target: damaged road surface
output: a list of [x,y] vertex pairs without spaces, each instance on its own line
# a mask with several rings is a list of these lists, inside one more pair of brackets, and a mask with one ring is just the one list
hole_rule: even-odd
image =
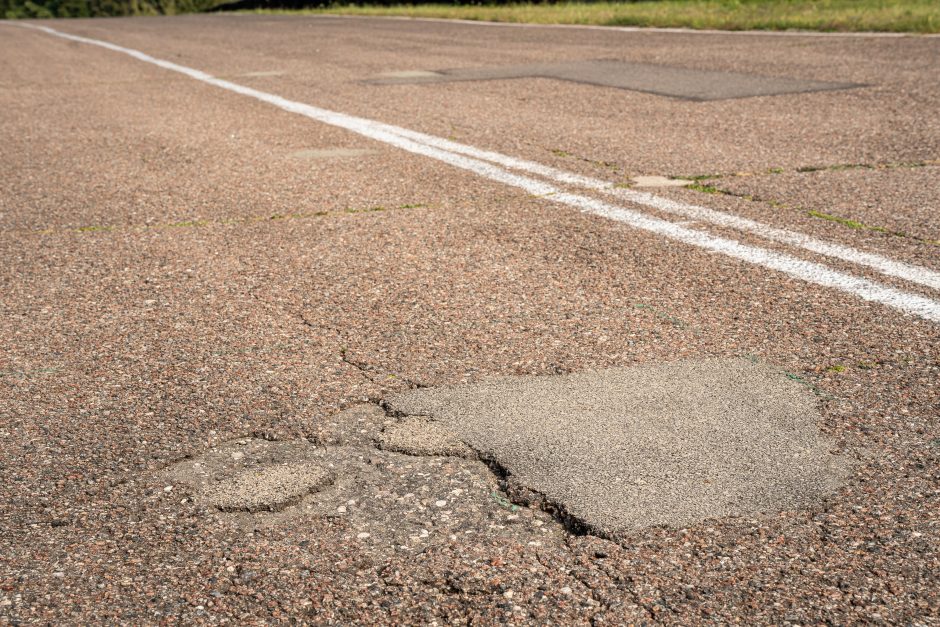
[[848,472],[844,461],[830,452],[834,444],[819,433],[816,400],[811,392],[779,371],[744,360],[708,360],[548,377],[511,378],[462,387],[414,390],[391,400],[388,407],[399,414],[428,416],[446,426],[507,475],[511,491],[550,508],[579,529],[613,538],[652,525],[688,526],[709,518],[748,516],[813,505],[840,486]]
[[444,429],[422,418],[420,427],[414,421],[387,416],[385,411],[373,404],[361,404],[332,416],[327,430],[311,440],[275,441],[243,437],[214,447],[202,455],[174,465],[161,476],[177,488],[174,493],[190,492],[210,516],[216,512],[248,532],[290,522],[317,527],[325,523],[343,528],[345,540],[359,544],[360,549],[376,557],[393,553],[417,554],[439,546],[486,537],[508,539],[525,545],[562,544],[564,533],[548,513],[509,503],[497,476],[472,451]]
[[[350,534],[380,550],[414,550],[441,538],[490,533],[490,520],[499,505],[513,513],[525,507],[550,513],[568,532],[616,540],[649,526],[682,527],[727,516],[763,516],[785,510],[815,507],[840,486],[849,471],[845,459],[832,454],[833,443],[819,433],[815,396],[779,370],[741,359],[699,361],[557,376],[512,378],[451,388],[413,390],[383,402],[389,413],[375,405],[361,405],[335,415],[328,430],[314,441],[272,442],[250,438],[237,440],[176,466],[166,476],[195,488],[202,504],[220,511],[256,514],[243,519],[246,524],[281,518],[288,504],[295,516],[341,516],[349,521]],[[525,519],[545,519],[526,510]]]
[[940,623],[940,85],[936,79],[940,38],[899,34],[707,33],[306,16],[208,15],[0,22],[0,625],[241,625],[894,624],[931,627]]

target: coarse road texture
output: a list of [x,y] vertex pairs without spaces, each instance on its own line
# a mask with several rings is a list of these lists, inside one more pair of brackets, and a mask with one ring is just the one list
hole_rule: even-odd
[[[0,623],[312,622],[317,623],[694,623],[710,621],[940,623],[940,279],[940,37],[699,34],[316,17],[193,16],[180,18],[43,21],[53,32],[0,23]],[[531,464],[483,463],[501,442],[472,441],[475,423],[399,416],[393,399],[417,387],[452,389],[516,375],[556,376],[617,368],[628,379],[648,367],[701,368],[712,359],[765,366],[805,389],[794,402],[819,432],[804,441],[845,462],[845,475],[811,500],[778,501],[760,511],[595,535],[519,489],[538,481]],[[699,101],[627,89],[629,76],[601,85],[543,76],[454,81],[412,79],[511,67],[573,67],[604,60],[623,68],[661,66],[670,80],[688,70],[845,88]],[[637,177],[682,177],[695,185],[635,188]],[[587,429],[599,452],[610,446],[603,432]]]

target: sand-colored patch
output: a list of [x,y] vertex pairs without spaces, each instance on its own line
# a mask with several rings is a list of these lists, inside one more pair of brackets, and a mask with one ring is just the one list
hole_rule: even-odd
[[476,453],[459,439],[452,431],[446,428],[441,424],[419,416],[409,416],[401,421],[387,427],[381,434],[378,441],[379,448],[390,451],[398,452],[410,455],[429,456],[441,456],[462,457],[468,459],[476,459]]

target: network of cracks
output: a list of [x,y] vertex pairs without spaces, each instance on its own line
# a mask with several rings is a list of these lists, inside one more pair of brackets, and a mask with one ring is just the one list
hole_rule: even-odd
[[819,417],[813,393],[775,368],[742,359],[713,359],[546,377],[513,377],[448,388],[416,389],[380,402],[355,405],[321,423],[310,439],[280,441],[249,437],[229,441],[167,468],[164,479],[184,486],[201,505],[250,529],[303,517],[340,525],[345,535],[375,552],[419,551],[437,543],[465,542],[489,533],[507,536],[524,545],[563,544],[568,536],[589,534],[617,542],[645,525],[689,526],[710,518],[757,516],[782,510],[813,507],[841,487],[851,466],[818,427]]

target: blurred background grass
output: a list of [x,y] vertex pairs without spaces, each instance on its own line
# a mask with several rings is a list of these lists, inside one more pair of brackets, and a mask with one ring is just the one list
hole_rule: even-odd
[[782,30],[795,29],[825,31],[881,31],[927,33],[940,33],[940,0],[644,0],[635,2],[583,2],[463,5],[445,4],[334,6],[318,10],[322,12],[361,15],[385,15],[549,24],[579,24],[621,26],[675,27],[702,29],[743,30]]
[[464,2],[399,4],[388,0],[374,0],[366,4],[338,4],[320,0],[239,0],[225,3],[218,0],[0,0],[0,14],[8,18],[33,17],[85,17],[127,15],[167,15],[214,10],[246,10],[277,13],[321,13],[376,16],[397,16],[547,24],[574,24],[622,26],[675,27],[702,29],[743,30],[885,31],[920,33],[940,33],[940,0],[642,0],[630,2],[604,2],[468,3]]

